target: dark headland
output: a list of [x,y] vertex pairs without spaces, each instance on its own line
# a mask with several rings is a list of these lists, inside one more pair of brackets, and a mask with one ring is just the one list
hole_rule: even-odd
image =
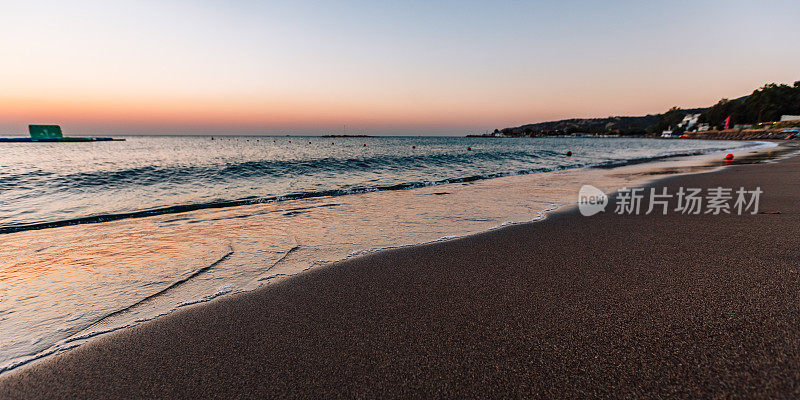
[[615,116],[596,118],[576,118],[527,124],[515,127],[496,129],[490,134],[468,136],[516,137],[539,137],[573,135],[596,135],[605,136],[612,135],[642,137],[676,137],[706,139],[731,139],[742,140],[765,139],[783,139],[789,135],[797,136],[800,125],[800,80],[791,85],[781,84],[767,84],[755,90],[751,94],[731,100],[722,98],[716,105],[699,108],[681,108],[676,106],[662,113],[642,116]]
[[759,215],[655,215],[621,216],[608,212],[585,218],[572,209],[557,213],[540,222],[513,226],[461,239],[376,253],[312,271],[262,289],[189,308],[114,334],[0,377],[0,398],[208,398],[284,397],[323,398],[381,397],[692,398],[798,398],[800,392],[800,170],[800,157],[772,163],[734,166],[718,172],[668,178],[656,183],[661,187],[762,187]]

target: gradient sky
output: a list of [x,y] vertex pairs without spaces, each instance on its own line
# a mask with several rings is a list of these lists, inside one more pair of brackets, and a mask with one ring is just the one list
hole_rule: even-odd
[[553,119],[658,113],[672,106],[709,106],[723,97],[739,97],[768,82],[790,83],[800,78],[800,3],[796,1],[453,1],[167,1],[0,1],[0,133],[27,134],[27,123],[60,123],[67,134],[200,133],[303,134],[341,132],[345,123],[349,133],[390,134],[463,134]]

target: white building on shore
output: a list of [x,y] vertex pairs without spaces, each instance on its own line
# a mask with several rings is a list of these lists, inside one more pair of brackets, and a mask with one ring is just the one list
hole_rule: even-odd
[[698,114],[687,114],[682,121],[678,124],[678,128],[682,128],[686,131],[690,131],[698,126],[698,121],[701,114],[697,113]]

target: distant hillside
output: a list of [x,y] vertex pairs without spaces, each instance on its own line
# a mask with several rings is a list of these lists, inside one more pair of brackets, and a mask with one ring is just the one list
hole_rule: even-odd
[[[696,121],[715,130],[723,130],[726,125],[730,127],[737,125],[742,126],[779,121],[782,115],[800,115],[800,81],[796,81],[792,86],[784,84],[767,84],[755,90],[752,94],[731,100],[723,99],[713,106],[705,108],[681,109],[676,106],[661,114],[641,116],[622,116],[603,118],[579,118],[537,123],[495,130],[495,134],[502,133],[506,136],[542,136],[586,133],[591,134],[652,135],[668,129],[683,132],[684,127],[679,124],[687,114],[701,114]],[[693,129],[698,129],[696,124]]]
[[[499,130],[503,134],[510,136],[551,135],[581,133],[610,133],[626,135],[646,134],[651,132],[653,127],[658,125],[664,114],[641,116],[619,116],[603,118],[579,118],[528,124],[517,127],[506,128]],[[681,109],[681,120],[685,114],[705,113],[710,108],[696,108],[694,109]]]

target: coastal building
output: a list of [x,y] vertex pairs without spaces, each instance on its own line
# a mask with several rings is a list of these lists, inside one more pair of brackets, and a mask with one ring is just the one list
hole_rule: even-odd
[[697,113],[695,114],[687,114],[683,119],[678,125],[678,128],[683,128],[684,131],[690,131],[697,127],[699,118],[701,114]]
[[790,121],[800,121],[800,115],[782,115],[780,120],[781,122]]

